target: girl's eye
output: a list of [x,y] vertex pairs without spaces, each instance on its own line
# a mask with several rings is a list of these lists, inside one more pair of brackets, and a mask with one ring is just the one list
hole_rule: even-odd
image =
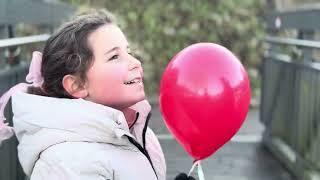
[[119,57],[119,55],[116,55],[112,56],[109,60],[109,61],[118,59]]

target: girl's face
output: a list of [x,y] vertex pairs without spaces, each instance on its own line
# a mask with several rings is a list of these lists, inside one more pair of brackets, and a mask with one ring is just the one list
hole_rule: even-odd
[[126,38],[118,26],[111,24],[102,26],[89,35],[88,40],[89,45],[92,49],[93,53],[93,64],[87,73],[87,81],[85,85],[88,95],[85,99],[97,103],[112,107],[121,110],[130,106],[144,99],[145,95],[143,81],[143,70],[140,61],[131,55],[130,49]]

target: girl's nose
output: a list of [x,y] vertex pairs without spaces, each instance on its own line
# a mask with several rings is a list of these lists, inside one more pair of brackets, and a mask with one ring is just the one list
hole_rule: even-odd
[[131,55],[129,54],[128,53],[129,63],[129,67],[130,71],[132,69],[138,68],[141,68],[141,62],[137,59]]

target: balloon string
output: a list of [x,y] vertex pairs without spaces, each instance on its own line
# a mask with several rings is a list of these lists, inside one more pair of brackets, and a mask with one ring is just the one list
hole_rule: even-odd
[[195,161],[192,166],[188,174],[189,177],[193,171],[198,163],[198,161]]
[[198,164],[198,174],[199,180],[205,180],[204,174],[203,171],[201,164],[201,161],[199,161]]
[[201,161],[200,160],[196,161],[193,163],[193,165],[190,170],[188,174],[189,177],[193,171],[197,165],[198,168],[197,171],[199,179],[200,180],[205,180],[204,173],[201,165]]

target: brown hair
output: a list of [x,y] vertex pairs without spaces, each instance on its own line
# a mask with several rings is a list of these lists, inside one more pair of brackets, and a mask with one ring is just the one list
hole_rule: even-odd
[[67,93],[62,84],[63,77],[66,75],[71,74],[76,76],[81,84],[86,81],[86,73],[93,62],[93,52],[88,42],[87,38],[93,31],[106,24],[115,23],[113,16],[109,13],[100,9],[99,11],[91,11],[76,17],[72,20],[66,23],[46,41],[43,51],[41,70],[41,73],[44,79],[44,82],[41,88],[31,87],[28,89],[28,93],[46,96],[64,98],[74,98]]

